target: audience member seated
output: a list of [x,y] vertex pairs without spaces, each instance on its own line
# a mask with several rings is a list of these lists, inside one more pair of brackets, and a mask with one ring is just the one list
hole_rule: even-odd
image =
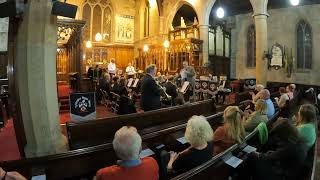
[[270,98],[270,94],[269,90],[265,89],[261,90],[259,93],[260,99],[266,100],[265,101],[267,104],[268,112],[267,110],[267,115],[268,119],[272,118],[272,116],[273,116],[275,112],[275,108],[273,103],[271,99]]
[[[268,144],[270,148],[265,152],[260,153],[254,152],[251,157],[249,161],[250,166],[248,174],[253,176],[252,180],[298,180],[304,163],[307,153],[305,144],[302,138],[300,138],[299,134],[296,128],[290,123],[288,119],[278,119],[275,123],[273,127],[270,131],[269,137]],[[251,179],[250,177],[245,179]]]
[[176,99],[178,95],[177,91],[177,87],[173,82],[174,77],[171,74],[168,78],[168,80],[164,85],[166,93],[171,96],[172,105],[175,105],[175,99]]
[[27,180],[27,179],[17,172],[13,171],[14,172],[5,172],[0,166],[0,179],[3,180]]
[[294,90],[295,92],[294,87],[296,86],[294,86],[291,84],[286,87],[287,94],[291,100],[292,99],[294,98]]
[[277,104],[280,109],[285,107],[286,105],[286,103],[289,99],[290,101],[290,98],[288,94],[286,93],[286,89],[283,87],[281,87],[279,88],[280,98],[276,97],[275,100]]
[[134,180],[158,180],[159,176],[158,171],[158,164],[153,158],[149,157],[144,158],[140,159],[139,155],[141,150],[142,140],[140,136],[137,132],[136,128],[132,127],[123,127],[117,131],[114,138],[113,143],[113,147],[117,155],[121,160],[118,161],[117,164],[112,166],[101,169],[96,173],[96,180],[123,180],[127,179]]
[[252,97],[253,103],[254,103],[259,99],[261,99],[261,94],[260,93],[264,88],[264,86],[260,84],[257,84],[254,92],[250,92],[250,94]]
[[170,152],[170,159],[166,169],[171,170],[178,173],[182,173],[185,172],[206,162],[211,159],[213,154],[212,137],[213,131],[210,125],[207,121],[204,116],[194,116],[188,121],[185,133],[185,139],[191,146],[182,152],[178,153]]
[[316,110],[314,106],[310,104],[305,104],[300,107],[298,114],[297,128],[300,135],[305,141],[308,148],[311,148],[314,144],[316,140],[316,129],[315,125],[316,119]]
[[267,123],[268,119],[267,114],[268,109],[267,106],[267,102],[266,104],[265,100],[259,99],[255,104],[255,111],[246,117],[245,116],[244,122],[244,126],[246,131],[249,132],[253,131],[261,122],[263,122]]
[[236,143],[242,143],[244,139],[246,134],[241,118],[241,113],[240,109],[236,106],[228,106],[224,111],[224,125],[216,129],[213,136],[214,148],[214,154],[218,154],[224,151]]

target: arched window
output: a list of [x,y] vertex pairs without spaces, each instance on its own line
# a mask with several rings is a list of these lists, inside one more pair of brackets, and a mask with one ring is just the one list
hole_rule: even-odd
[[247,35],[247,67],[255,67],[256,65],[256,40],[255,31],[255,27],[256,26],[252,25],[248,28]]
[[86,23],[84,27],[83,34],[83,39],[87,41],[88,40],[90,40],[91,36],[90,32],[91,26],[90,27],[91,21],[91,8],[89,4],[87,3],[86,3],[83,8],[83,17],[82,19],[87,22]]
[[144,10],[144,37],[148,37],[149,35],[149,25],[150,9],[150,5],[148,0],[146,2],[146,6]]
[[[95,36],[97,33],[101,33],[103,37],[103,42],[111,42],[113,20],[113,16],[114,17],[110,0],[85,0],[84,2],[83,11],[83,15],[82,19],[86,21],[86,25],[85,25],[83,34],[83,38],[85,41],[89,40],[93,41],[95,40]],[[93,15],[93,17],[91,17],[91,12]]]
[[306,21],[302,20],[300,20],[297,26],[297,65],[298,69],[306,69],[304,70],[312,69],[312,32],[311,27]]

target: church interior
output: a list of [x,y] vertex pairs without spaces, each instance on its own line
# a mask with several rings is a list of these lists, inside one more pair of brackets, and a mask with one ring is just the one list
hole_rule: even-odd
[[320,143],[318,136],[318,121],[320,117],[320,50],[320,0],[47,0],[0,0],[0,180],[51,179],[56,180],[122,179],[143,180],[202,180],[206,179],[223,180],[320,180]]

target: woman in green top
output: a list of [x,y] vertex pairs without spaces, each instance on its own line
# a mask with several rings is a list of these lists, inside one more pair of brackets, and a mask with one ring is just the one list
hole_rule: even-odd
[[268,120],[267,113],[268,110],[266,101],[261,99],[259,99],[255,104],[255,111],[248,116],[248,117],[244,119],[244,126],[246,131],[249,132],[253,131],[261,122],[263,122],[267,123]]
[[309,149],[310,148],[314,145],[314,144],[316,140],[316,129],[315,125],[316,117],[316,111],[314,106],[310,104],[305,104],[301,106],[299,111],[298,114],[297,128],[300,135],[305,141]]

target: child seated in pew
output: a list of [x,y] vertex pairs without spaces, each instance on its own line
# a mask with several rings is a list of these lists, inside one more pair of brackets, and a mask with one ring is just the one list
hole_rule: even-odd
[[269,133],[269,139],[267,145],[267,151],[261,152],[255,152],[250,155],[248,161],[248,167],[246,172],[247,176],[243,179],[262,180],[301,180],[302,167],[304,166],[304,162],[306,158],[307,152],[307,147],[304,141],[300,136],[296,128],[290,123],[288,119],[280,118],[275,122],[273,127]]
[[224,111],[224,125],[216,129],[216,130],[213,135],[214,153],[215,155],[220,153],[224,151],[236,143],[242,143],[245,138],[246,134],[244,127],[242,123],[241,115],[242,113],[238,106],[228,106]]
[[167,165],[168,171],[173,171],[180,174],[198,166],[206,162],[211,159],[213,154],[212,137],[213,130],[207,120],[202,116],[192,116],[188,121],[185,133],[185,139],[191,146],[185,150],[179,153],[174,152],[170,152],[170,159]]
[[254,112],[249,114],[244,117],[244,126],[246,131],[249,132],[253,131],[261,122],[263,122],[267,123],[268,119],[267,114],[267,105],[265,101],[266,100],[259,99],[255,104],[255,110]]
[[308,148],[309,149],[313,146],[316,140],[317,133],[316,131],[316,127],[315,123],[317,119],[316,114],[316,110],[314,106],[310,104],[305,104],[301,106],[298,113],[297,124],[297,128],[300,135],[304,140],[305,141]]
[[152,157],[148,157],[140,159],[139,155],[142,147],[142,140],[140,136],[137,132],[136,128],[124,126],[116,132],[113,142],[113,147],[117,155],[121,160],[118,161],[117,164],[112,166],[101,169],[96,173],[96,177],[93,179],[100,180],[123,180],[127,179],[134,180],[156,180],[159,178],[158,165],[156,161]]

